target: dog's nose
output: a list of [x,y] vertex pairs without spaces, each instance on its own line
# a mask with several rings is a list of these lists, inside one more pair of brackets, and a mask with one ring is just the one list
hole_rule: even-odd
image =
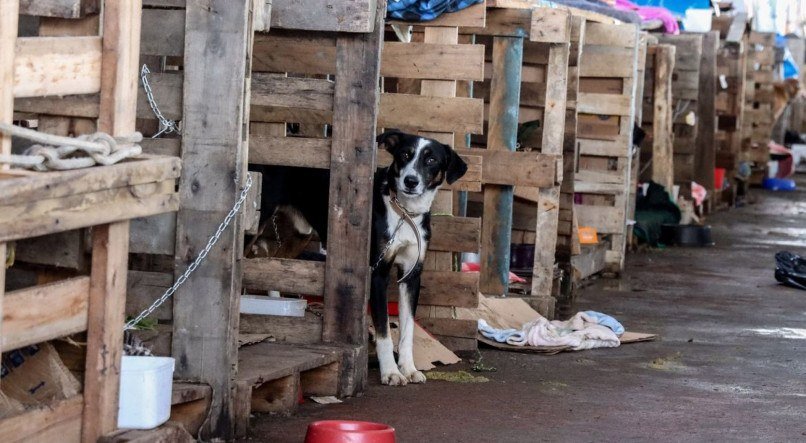
[[407,175],[409,176],[404,177],[404,183],[407,188],[412,189],[410,188],[415,188],[419,183],[419,181],[417,177],[412,175]]

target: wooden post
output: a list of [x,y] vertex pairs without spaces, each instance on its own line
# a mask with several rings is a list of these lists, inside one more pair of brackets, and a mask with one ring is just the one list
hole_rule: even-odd
[[378,1],[374,31],[370,33],[350,34],[340,33],[337,39],[336,56],[336,79],[334,95],[333,131],[331,154],[327,258],[325,276],[325,299],[323,333],[323,341],[347,344],[358,350],[347,359],[340,389],[341,395],[352,395],[365,389],[367,374],[367,331],[366,308],[369,292],[369,258],[372,196],[376,149],[376,121],[378,109],[380,62],[385,1]]
[[[129,234],[129,221],[124,221],[95,227],[93,231],[93,247],[88,312],[87,347],[84,392],[85,403],[83,416],[82,441],[95,442],[98,438],[115,430],[117,425],[120,374],[125,316],[126,292]],[[98,122],[98,130],[115,136],[131,135],[135,129],[137,90],[137,67],[139,55],[141,12],[141,2],[136,0],[131,2],[106,2],[104,9],[101,70],[100,111]]]
[[673,162],[673,144],[672,121],[673,116],[671,79],[675,60],[676,47],[672,45],[657,45],[655,54],[653,106],[653,135],[652,158],[652,180],[661,185],[671,194],[674,185]]
[[[13,91],[15,46],[18,30],[18,22],[19,0],[0,0],[0,120],[4,123],[11,123],[13,119],[13,106],[14,102]],[[6,244],[0,242],[0,331],[2,331],[3,303],[5,280]],[[0,135],[0,154],[11,154],[11,136]],[[8,169],[8,165],[0,165],[0,171]]]
[[[248,61],[251,51],[252,28],[250,15],[252,0],[188,0],[186,5],[182,157],[184,161],[179,189],[181,204],[177,217],[176,274],[181,274],[201,251],[233,205],[245,180],[247,156],[244,141],[248,135]],[[177,359],[175,377],[210,384],[213,395],[209,419],[199,432],[202,438],[232,439],[234,430],[232,402],[233,381],[237,368],[237,342],[241,280],[242,237],[239,217],[235,217],[197,270],[175,294],[173,316],[173,356]]]
[[[516,147],[520,96],[521,72],[523,53],[523,39],[518,37],[493,37],[493,57],[490,96],[487,149],[514,151]],[[484,194],[484,210],[482,224],[480,291],[488,295],[505,295],[508,290],[508,281],[512,220],[512,210],[514,194],[512,186],[485,185]]]
[[[546,77],[546,90],[541,149],[542,153],[556,156],[559,175],[563,169],[563,156],[568,79],[569,43],[550,43]],[[539,189],[537,209],[536,236],[532,284],[532,297],[550,297],[552,293],[560,204],[560,188],[559,183],[555,186]]]
[[699,119],[694,162],[694,176],[697,182],[708,190],[708,199],[713,201],[714,191],[714,177],[717,121],[715,100],[717,91],[716,86],[717,79],[716,62],[719,40],[717,30],[703,34],[702,44],[702,56],[700,60],[700,85],[697,115]]

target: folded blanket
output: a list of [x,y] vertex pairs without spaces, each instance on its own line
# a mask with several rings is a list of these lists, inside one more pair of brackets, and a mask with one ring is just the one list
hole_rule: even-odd
[[[618,337],[612,329],[599,323],[597,318],[581,311],[568,321],[550,321],[541,316],[531,322],[524,324],[520,330],[510,329],[504,330],[493,328],[483,319],[479,319],[478,328],[482,335],[498,342],[516,346],[553,347],[569,347],[576,350],[610,347],[617,347],[621,344]],[[614,320],[612,317],[604,316]]]

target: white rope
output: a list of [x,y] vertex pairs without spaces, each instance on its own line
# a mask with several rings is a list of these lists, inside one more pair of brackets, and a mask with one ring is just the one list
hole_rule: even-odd
[[99,132],[79,136],[74,138],[54,135],[36,131],[6,123],[0,121],[0,133],[29,140],[35,143],[31,146],[21,155],[14,154],[0,155],[0,164],[8,164],[14,167],[18,167],[40,171],[77,169],[100,165],[111,165],[142,153],[142,149],[138,144],[142,139],[142,135],[138,132],[126,137],[113,137],[105,133]]

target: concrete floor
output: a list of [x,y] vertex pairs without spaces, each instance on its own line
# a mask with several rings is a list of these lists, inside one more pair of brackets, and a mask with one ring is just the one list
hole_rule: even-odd
[[[487,375],[489,383],[463,384],[439,381],[399,388],[379,386],[377,369],[371,371],[370,385],[364,397],[348,399],[342,404],[323,406],[308,401],[291,417],[258,416],[253,421],[250,441],[279,442],[302,442],[309,421],[340,418],[381,422],[395,426],[399,442],[488,442],[669,440],[674,441],[806,441],[806,292],[777,285],[773,277],[774,253],[783,249],[806,255],[806,178],[799,176],[800,191],[793,193],[755,192],[759,203],[709,217],[717,244],[714,248],[652,250],[628,255],[627,271],[621,280],[600,280],[584,290],[579,308],[608,312],[622,321],[629,330],[659,333],[660,341],[628,345],[619,348],[544,356],[483,350],[483,362],[498,369]],[[468,369],[468,363],[442,369]]]

